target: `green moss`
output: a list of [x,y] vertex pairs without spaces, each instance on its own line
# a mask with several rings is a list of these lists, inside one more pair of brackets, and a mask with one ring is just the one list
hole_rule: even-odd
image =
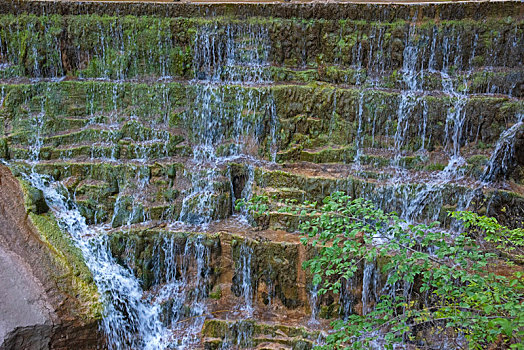
[[9,152],[7,140],[4,138],[0,138],[0,158],[7,159],[9,159]]
[[219,299],[222,297],[222,291],[220,286],[215,286],[211,292],[209,294],[209,298],[218,300]]
[[[213,319],[214,320],[206,320],[203,327],[202,335],[212,339],[206,339],[206,346],[224,346],[223,341],[229,340],[228,346],[235,345],[252,348],[258,345],[263,345],[274,344],[297,350],[311,349],[314,341],[320,337],[320,332],[310,332],[302,327],[293,327],[282,325],[261,323],[250,320],[242,321],[229,321]],[[218,338],[222,340],[217,342]]]
[[429,164],[424,167],[424,170],[429,171],[441,171],[445,169],[446,165],[447,164],[436,163],[432,163],[434,164]]
[[483,155],[476,155],[472,156],[467,159],[467,163],[474,166],[483,166],[487,164],[489,158],[487,156]]
[[[81,317],[88,319],[97,319],[101,318],[102,312],[102,306],[100,302],[97,289],[93,281],[91,273],[85,264],[81,251],[75,247],[72,241],[67,235],[58,225],[54,216],[50,213],[39,215],[33,213],[29,213],[29,217],[32,223],[37,230],[43,242],[46,243],[48,248],[57,262],[67,270],[69,274],[65,276],[60,276],[60,279],[69,281],[65,284],[71,289],[64,290],[65,294],[73,293],[82,304]],[[28,189],[27,184],[22,187]],[[60,283],[59,286],[64,284]]]
[[333,148],[330,147],[322,149],[318,151],[303,150],[300,154],[299,159],[300,160],[317,163],[331,163],[342,162],[344,163],[352,161],[355,156],[355,152],[354,147],[350,146],[349,147]]

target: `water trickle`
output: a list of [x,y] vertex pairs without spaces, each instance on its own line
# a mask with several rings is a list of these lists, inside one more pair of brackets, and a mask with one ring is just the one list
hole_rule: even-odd
[[255,330],[255,326],[253,322],[248,320],[242,320],[227,324],[227,331],[225,332],[225,336],[221,339],[220,350],[225,350],[239,348],[253,348],[253,337]]
[[364,91],[359,89],[358,110],[357,114],[358,122],[358,126],[357,133],[355,139],[355,155],[354,162],[357,168],[360,166],[360,159],[362,155],[363,131],[363,120],[364,98]]
[[411,117],[419,99],[416,93],[419,89],[419,79],[422,80],[423,76],[423,70],[417,71],[417,64],[419,57],[419,45],[414,40],[414,35],[416,28],[415,24],[411,22],[408,34],[406,47],[404,48],[403,55],[402,80],[406,87],[401,92],[399,106],[397,112],[397,125],[394,137],[394,144],[395,156],[393,160],[393,164],[398,166],[402,155],[403,149],[407,143],[407,137],[410,124],[409,118]]
[[[277,135],[276,108],[270,92],[263,89],[246,89],[230,85],[235,83],[247,86],[269,83],[268,66],[269,40],[267,29],[254,25],[229,24],[221,27],[216,23],[199,27],[195,40],[195,50],[194,59],[195,79],[191,82],[194,88],[195,98],[194,106],[186,116],[186,121],[192,135],[193,148],[192,189],[184,198],[180,220],[203,226],[217,218],[218,196],[216,183],[220,181],[222,165],[227,161],[245,154],[250,155],[255,153],[260,143],[260,139],[269,138],[268,151],[270,158],[275,159],[277,150]],[[265,131],[262,127],[265,122],[269,127]]]
[[515,147],[515,138],[518,133],[524,134],[524,114],[519,114],[517,117],[517,122],[501,134],[493,152],[492,153],[485,171],[481,178],[482,182],[490,182],[500,178],[506,177],[516,166],[514,159],[516,150]]
[[318,324],[317,316],[319,311],[320,311],[319,295],[318,296],[319,288],[319,284],[314,284],[309,291],[309,304],[311,311],[311,315],[309,321],[310,324]]
[[133,224],[146,222],[149,221],[149,214],[145,209],[145,202],[147,199],[147,188],[151,175],[150,170],[148,166],[139,166],[134,168],[135,176],[127,181],[125,185],[120,190],[116,199],[110,225],[115,228],[121,226],[129,226]]
[[353,313],[353,307],[355,303],[354,297],[352,292],[354,287],[355,287],[353,278],[349,280],[343,280],[341,286],[341,290],[339,298],[339,302],[341,306],[339,313],[341,318],[345,320]]
[[[175,346],[180,349],[184,349],[199,342],[198,335],[203,325],[207,308],[204,301],[207,296],[207,289],[209,270],[208,262],[210,257],[210,249],[204,245],[204,236],[190,237],[182,247],[178,246],[172,236],[161,235],[159,241],[155,246],[153,255],[155,279],[154,283],[161,287],[154,291],[150,297],[157,304],[163,306],[162,319],[169,327],[174,336],[171,342],[171,346]],[[159,260],[163,255],[164,261]]]
[[460,151],[463,129],[466,117],[465,108],[467,101],[467,95],[456,91],[453,85],[453,80],[445,72],[441,72],[444,91],[452,96],[452,105],[448,108],[445,129],[445,147],[450,153],[450,159],[446,171],[451,172],[456,172],[458,167],[464,164],[464,159],[460,156]]
[[242,310],[245,318],[251,317],[253,313],[253,301],[254,293],[253,295],[252,274],[252,264],[253,248],[244,242],[240,245],[239,252],[239,256],[235,267],[237,276],[239,276],[240,288],[240,293],[244,300],[244,303],[240,305],[240,310]]
[[378,271],[376,268],[376,262],[366,262],[363,269],[362,292],[362,314],[365,315],[371,311],[371,303],[373,299],[377,300],[377,289],[379,277],[378,275]]
[[[164,232],[145,244],[154,251],[142,267],[136,267],[141,243],[130,238],[141,223],[153,224],[151,210],[164,206],[163,191],[180,191],[179,203],[170,198],[169,208],[159,215],[166,225],[178,220],[205,228],[211,221],[235,214],[234,201],[266,190],[255,173],[259,164],[292,173],[286,181],[286,192],[298,191],[301,199],[328,194],[338,186],[357,196],[369,196],[387,210],[398,210],[408,223],[441,219],[442,207],[467,208],[483,187],[508,175],[517,151],[513,141],[522,126],[522,113],[515,124],[501,134],[479,184],[462,173],[470,114],[468,84],[474,81],[477,66],[492,65],[488,73],[504,73],[512,58],[520,55],[518,24],[512,30],[484,34],[473,26],[472,45],[465,46],[462,24],[412,21],[408,28],[403,24],[373,22],[365,25],[353,20],[333,22],[339,33],[327,33],[318,41],[317,23],[291,20],[302,34],[296,43],[272,43],[282,23],[257,19],[189,19],[187,24],[197,28],[181,40],[172,34],[181,19],[143,18],[139,21],[114,17],[76,20],[72,15],[67,21],[92,23],[67,29],[73,37],[87,38],[93,30],[94,42],[79,40],[63,51],[62,38],[52,34],[30,35],[24,53],[19,42],[0,35],[0,75],[31,78],[37,94],[60,95],[49,87],[62,83],[64,57],[79,65],[73,67],[80,81],[64,82],[64,96],[85,96],[85,110],[77,109],[84,101],[77,101],[53,114],[53,99],[39,101],[28,93],[21,105],[28,114],[29,143],[20,152],[5,117],[0,114],[1,129],[16,160],[22,151],[32,167],[49,171],[56,153],[72,167],[83,167],[96,174],[99,164],[108,165],[111,173],[93,181],[103,185],[113,176],[118,189],[110,194],[101,226],[87,227],[77,208],[59,184],[35,173],[25,176],[32,185],[42,190],[61,226],[70,233],[85,256],[106,307],[103,325],[112,349],[154,349],[195,347],[208,311],[204,302],[208,293],[210,249],[206,244],[207,237],[196,235],[183,243]],[[354,124],[342,132],[355,148],[356,174],[366,178],[330,184],[331,166],[319,165],[312,176],[300,172],[311,164],[294,164],[290,167],[258,161],[257,156],[276,161],[280,134],[293,133],[286,123],[298,115],[320,122],[322,130],[308,124],[306,134],[295,130],[293,136],[307,147],[340,146],[340,129],[346,119],[342,113],[355,114]],[[258,257],[246,242],[236,249],[234,287],[240,306],[234,313],[246,318],[260,314],[254,304],[259,281],[266,284],[271,312],[280,308],[280,280],[269,278],[280,273],[277,264],[268,266],[264,280],[258,278]],[[394,293],[398,286],[406,299],[414,285],[396,285],[378,292],[379,276],[376,262],[363,264],[362,278],[343,282],[339,311],[343,319],[355,312],[354,307],[362,302],[362,314],[370,313],[380,293]],[[72,150],[54,149],[52,123],[54,117],[70,116],[78,129],[99,141],[80,146],[91,149],[79,156]],[[221,348],[252,347],[253,323],[241,321],[230,326]],[[393,151],[392,169],[386,167],[384,174],[368,164],[363,149],[370,144],[378,151]],[[41,27],[17,19],[1,25],[8,37],[20,37],[22,32],[54,29],[44,17]],[[474,92],[520,93],[517,82],[510,83],[487,77],[485,87]],[[444,171],[431,171],[422,164],[442,147],[450,160]],[[310,325],[320,324],[318,286],[312,286],[309,291]],[[125,235],[126,245],[123,257],[112,251],[109,226]],[[240,163],[245,179],[241,191],[235,190],[230,171],[231,163]],[[3,83],[0,107],[17,108],[11,93],[16,88]],[[311,96],[301,91],[330,90],[325,104],[307,101]],[[164,174],[164,168],[182,159],[180,178]],[[76,176],[77,170],[63,169],[62,179],[89,181],[91,176]],[[283,74],[308,79],[317,73],[322,83],[300,84]],[[183,141],[183,155],[171,151],[178,135]],[[395,101],[380,100],[378,107],[375,98],[384,93],[399,98]],[[336,48],[333,61],[322,50]],[[477,139],[485,141],[481,131],[482,120],[478,122]],[[400,81],[393,72],[402,59]],[[440,119],[434,107],[443,108],[446,119]],[[297,104],[286,111],[288,95]],[[401,57],[392,59],[392,50],[403,50]],[[245,220],[246,212],[240,212],[232,220]],[[275,88],[272,76],[286,82]],[[509,96],[510,109],[520,101]],[[361,299],[353,294],[362,287]],[[177,81],[192,76],[188,84]],[[318,57],[317,66],[312,66],[312,57]],[[274,192],[283,188],[275,182]],[[141,28],[141,21],[147,21],[147,28]],[[169,186],[154,185],[169,181]]]
[[41,136],[42,130],[44,125],[45,113],[43,105],[42,106],[42,111],[35,116],[33,128],[35,131],[34,135],[34,139],[30,146],[31,161],[35,164],[39,161],[41,149],[43,145],[42,134]]
[[426,101],[423,101],[423,122],[421,126],[420,127],[419,132],[421,136],[421,145],[419,150],[420,152],[424,152],[426,150],[425,146],[430,143],[431,139],[431,135],[427,136],[428,122],[428,105]]

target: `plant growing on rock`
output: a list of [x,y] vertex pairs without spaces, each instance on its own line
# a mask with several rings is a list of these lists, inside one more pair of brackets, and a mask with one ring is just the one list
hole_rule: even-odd
[[469,212],[451,213],[453,217],[464,223],[464,232],[450,232],[440,228],[438,223],[411,225],[400,220],[397,214],[384,212],[365,199],[353,199],[341,192],[335,192],[321,203],[288,201],[283,205],[272,204],[266,196],[254,196],[246,205],[258,221],[274,210],[299,215],[302,244],[314,246],[318,253],[303,264],[313,275],[313,284],[320,284],[320,294],[330,293],[337,294],[343,291],[365,262],[379,262],[385,283],[374,306],[368,313],[350,315],[332,322],[333,329],[321,349],[395,348],[395,344],[413,345],[419,348],[427,348],[438,343],[453,348],[521,348],[524,334],[523,275],[519,267],[493,253],[483,250],[478,243],[479,234],[508,251],[517,251],[522,248],[523,229],[510,230],[498,224],[495,219],[482,217]]

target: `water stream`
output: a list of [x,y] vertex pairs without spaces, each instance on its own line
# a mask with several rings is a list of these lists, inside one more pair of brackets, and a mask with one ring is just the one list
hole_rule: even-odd
[[75,203],[66,195],[67,191],[60,184],[42,175],[31,173],[23,176],[32,186],[42,191],[45,199],[62,229],[69,234],[76,247],[80,249],[84,257],[86,264],[92,273],[100,295],[101,300],[104,305],[104,316],[102,326],[107,337],[108,345],[111,349],[139,348],[146,349],[165,349],[169,343],[171,337],[168,330],[160,320],[160,305],[144,298],[144,292],[138,279],[130,270],[117,263],[112,255],[108,245],[108,235],[100,234],[86,224],[85,218],[81,215]]

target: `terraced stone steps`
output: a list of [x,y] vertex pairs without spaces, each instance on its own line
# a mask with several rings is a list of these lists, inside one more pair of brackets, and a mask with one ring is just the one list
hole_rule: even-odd
[[[370,199],[386,210],[393,210],[402,215],[415,215],[409,219],[431,218],[449,224],[446,212],[471,201],[476,210],[499,216],[502,221],[512,218],[511,213],[518,216],[518,203],[523,202],[522,188],[495,184],[491,185],[483,184],[474,178],[458,176],[454,179],[439,178],[439,172],[403,171],[399,173],[397,168],[377,168],[372,165],[355,170],[351,165],[327,164],[290,163],[272,168],[257,167],[253,169],[252,192],[267,195],[277,201],[288,199],[320,201],[325,196],[337,190],[345,191],[355,198],[360,197]],[[138,206],[140,214],[132,219],[130,223],[152,220],[176,220],[179,216],[183,199],[190,193],[191,176],[182,163],[158,162],[154,164],[130,164],[86,162],[42,163],[36,165],[36,170],[64,180],[80,204],[84,206],[90,220],[109,220],[114,226],[126,225],[130,214]],[[232,186],[234,176],[243,176],[249,166],[224,164],[216,180],[217,202],[213,217],[223,219],[232,214],[232,197],[244,189]],[[273,212],[269,222],[270,228],[293,230],[297,227],[292,215]],[[133,205],[127,198],[140,187],[144,194],[138,198],[139,204]],[[114,207],[118,198],[126,204],[116,213]],[[419,198],[419,191],[424,190],[428,183],[434,183],[425,195]],[[506,208],[503,215],[494,212],[502,206]],[[197,197],[188,203],[198,204]],[[412,201],[420,208],[410,207]],[[492,202],[499,202],[498,206],[491,206]],[[177,169],[174,175],[170,169]],[[235,167],[235,174],[230,172]]]
[[[336,85],[374,87],[374,88],[400,90],[408,88],[399,69],[378,71],[369,70],[364,67],[358,68],[335,65],[289,67],[278,65],[267,65],[263,64],[255,67],[251,64],[241,64],[237,62],[229,66],[227,71],[239,71],[235,74],[225,73],[221,76],[223,82],[228,74],[239,78],[239,80],[230,79],[234,83],[261,86],[268,84],[284,84],[288,83],[305,84],[318,81]],[[522,97],[522,70],[518,67],[479,66],[466,71],[462,71],[455,69],[449,71],[447,75],[432,69],[422,68],[417,70],[418,85],[421,91],[433,91],[438,94],[443,88],[443,81],[452,80],[458,91],[463,91],[472,94],[503,94],[515,97]],[[0,85],[28,84],[39,82],[81,81],[150,83],[161,82],[165,83],[174,82],[186,83],[188,79],[170,76],[154,75],[144,75],[133,78],[120,79],[100,78],[78,78],[65,76],[57,78],[34,78],[26,77],[0,78]],[[260,79],[255,80],[253,74],[259,75]],[[199,83],[197,78],[193,83]]]
[[287,350],[310,349],[322,338],[322,334],[318,331],[310,330],[304,327],[294,327],[284,326],[272,323],[259,322],[240,320],[239,321],[219,319],[212,319],[205,322],[203,330],[203,338],[204,349],[209,350],[220,349],[227,347],[232,349],[239,348],[270,349],[285,349]]
[[[186,253],[197,242],[201,242],[209,254],[205,255],[206,262],[204,299],[206,307],[205,322],[202,329],[203,345],[212,349],[220,345],[236,348],[278,345],[295,349],[306,349],[326,335],[320,332],[331,318],[344,311],[338,296],[328,294],[321,298],[311,299],[311,277],[300,268],[302,262],[314,253],[314,249],[302,246],[296,235],[278,231],[263,231],[240,225],[235,219],[224,222],[214,222],[208,228],[208,232],[173,231],[166,227],[158,228],[158,224],[136,225],[127,229],[106,232],[111,250],[119,263],[131,269],[141,280],[150,298],[155,295],[170,278],[195,280],[196,263],[190,263],[192,256]],[[344,297],[352,300],[350,308],[362,310],[362,290],[357,288],[346,291]],[[246,289],[242,275],[246,267],[243,257],[245,247],[250,247],[253,254],[247,267],[250,271],[249,283],[250,289]],[[180,270],[172,271],[173,276],[159,274],[173,258]],[[191,305],[177,320],[178,325],[190,321]],[[363,264],[355,276],[356,281],[363,278]],[[249,334],[243,336],[238,333],[246,326]],[[316,308],[318,317],[311,317],[311,308]],[[380,261],[374,269],[379,269]],[[252,317],[257,320],[245,320]],[[251,308],[245,308],[248,303]]]
[[[3,73],[7,76],[27,75],[37,77],[47,76],[58,77],[73,72],[84,77],[111,77],[120,79],[140,75],[148,75],[192,77],[192,52],[198,44],[196,33],[210,27],[218,34],[234,32],[234,38],[222,35],[232,45],[238,46],[238,58],[244,49],[253,50],[253,45],[242,45],[246,42],[253,43],[253,36],[265,30],[264,40],[270,43],[269,62],[294,67],[309,65],[338,64],[349,67],[371,67],[376,71],[401,68],[404,60],[403,50],[407,45],[416,44],[421,52],[416,65],[438,70],[453,66],[464,70],[479,66],[515,66],[516,62],[521,62],[523,53],[519,44],[523,35],[518,14],[511,18],[511,11],[504,17],[489,13],[482,21],[470,19],[452,20],[418,17],[414,12],[409,19],[366,21],[359,20],[293,19],[251,17],[249,22],[229,16],[216,19],[184,17],[175,18],[139,17],[73,16],[37,17],[30,15],[2,16],[0,23],[3,32],[11,33],[8,41],[4,35],[3,50],[7,63]],[[228,45],[227,41],[217,41],[210,48],[220,54],[213,56],[220,62],[228,52],[222,49]],[[28,30],[34,33],[21,49],[18,44]],[[28,52],[25,61],[17,57]]]
[[[224,113],[235,113],[242,108],[250,109],[247,96],[245,101],[232,101],[234,97],[256,94],[262,99],[272,98],[281,128],[276,136],[281,152],[277,155],[280,161],[304,160],[317,162],[352,161],[355,157],[348,145],[352,143],[362,148],[377,147],[394,149],[400,157],[407,151],[421,148],[434,149],[453,147],[448,136],[457,125],[448,119],[460,97],[419,95],[412,109],[412,114],[398,124],[398,109],[403,94],[378,90],[342,88],[328,85],[282,85],[269,88],[242,87],[218,88],[231,102],[231,108]],[[136,97],[120,102],[119,109],[104,115],[106,101],[90,100],[84,84],[106,91],[116,89],[136,96],[145,86],[132,84],[67,82],[66,86],[53,84],[47,86],[63,96],[46,102],[43,113],[40,93],[36,91],[17,101],[11,101],[10,97],[24,86],[9,86],[4,98],[6,110],[3,126],[4,132],[15,131],[7,135],[8,148],[14,148],[12,158],[26,158],[30,152],[24,152],[29,143],[41,138],[44,146],[58,147],[70,144],[80,143],[81,149],[69,149],[46,153],[45,159],[63,157],[88,156],[88,151],[83,142],[93,143],[111,141],[115,143],[114,158],[118,158],[118,149],[123,148],[122,158],[153,158],[189,154],[190,149],[179,143],[186,139],[193,139],[200,130],[192,128],[193,111],[181,108],[184,103],[192,103],[193,84],[183,87],[177,83],[167,85],[155,84],[150,88],[178,92],[177,96],[164,102],[176,104],[168,111],[161,112],[161,103],[138,114],[143,99]],[[461,126],[460,147],[471,143],[483,148],[495,143],[502,132],[513,123],[524,108],[520,99],[482,95],[469,95],[462,109],[464,116]],[[258,131],[250,125],[269,117],[247,113],[244,123],[258,134],[259,139],[268,137],[269,129]],[[91,117],[86,116],[62,118],[72,109],[88,111],[91,105],[101,105],[89,113],[97,113]],[[65,99],[71,89],[84,93],[85,99]],[[102,157],[108,157],[109,150],[100,143]],[[39,112],[27,115],[24,110],[26,105]],[[234,130],[230,124],[223,129],[228,137]],[[40,134],[34,135],[34,125],[42,124]],[[104,98],[121,98],[119,93]],[[424,124],[414,122],[423,119]],[[91,118],[88,123],[82,118]],[[162,141],[167,143],[162,150]],[[98,153],[95,146],[92,153]]]
[[[114,226],[118,226],[150,220],[175,220],[179,219],[185,198],[192,193],[192,178],[198,175],[198,170],[192,168],[190,162],[186,164],[167,159],[162,162],[157,161],[153,164],[147,164],[139,161],[122,163],[114,161],[78,161],[73,160],[63,161],[42,161],[35,165],[28,164],[24,162],[14,162],[13,166],[26,173],[30,173],[32,169],[40,173],[49,175],[53,179],[63,181],[66,187],[79,204],[82,212],[90,223],[107,222]],[[212,186],[217,193],[213,195],[215,206],[210,208],[214,218],[225,218],[231,214],[232,206],[230,188],[230,179],[226,165],[216,176]],[[185,202],[189,209],[199,204],[199,196]]]
[[[34,171],[62,184],[68,195],[119,264],[135,274],[144,293],[139,303],[158,306],[160,320],[176,335],[196,334],[202,329],[200,346],[208,348],[237,347],[308,349],[318,340],[315,330],[325,327],[328,319],[351,313],[364,313],[378,296],[362,293],[371,283],[382,284],[381,260],[362,266],[340,296],[315,297],[311,278],[300,266],[315,251],[299,244],[298,215],[281,211],[287,199],[319,201],[336,190],[371,200],[385,210],[394,210],[409,223],[440,220],[445,227],[452,227],[447,210],[472,209],[514,226],[524,222],[524,180],[517,139],[510,161],[520,165],[487,178],[485,172],[505,159],[489,159],[524,113],[523,82],[524,35],[521,4],[482,4],[458,4],[452,12],[449,4],[400,6],[340,5],[340,12],[326,13],[332,4],[303,5],[173,5],[141,4],[27,2],[14,7],[0,3],[0,123],[0,156],[19,175]],[[257,229],[247,226],[245,217],[234,208],[234,201],[257,194],[270,197],[270,215],[259,219]],[[28,208],[36,208],[37,193],[27,201]],[[135,16],[138,8],[156,16]],[[364,280],[364,270],[373,275],[372,282]],[[86,14],[85,9],[107,10]],[[308,329],[297,329],[297,323],[306,324]]]
[[[173,231],[160,228],[154,224],[149,228],[143,225],[136,225],[122,231],[115,231],[108,233],[109,244],[114,255],[120,263],[131,268],[142,281],[144,288],[154,295],[169,276],[155,275],[163,265],[168,263],[168,250],[178,254],[176,260],[180,265],[188,246],[194,242],[201,242],[208,248],[210,253],[206,259],[206,303],[210,315],[216,314],[217,317],[241,317],[251,314],[266,320],[278,320],[278,310],[286,309],[290,318],[309,319],[310,306],[307,292],[311,277],[305,274],[300,265],[310,252],[303,247],[296,236],[279,231],[254,231],[246,226],[242,227],[232,219],[221,223],[214,223],[210,227],[212,233]],[[246,267],[243,257],[243,247],[249,247],[254,254]],[[244,276],[242,271],[247,268],[251,271],[250,276]],[[191,274],[196,272],[189,271],[185,278],[195,279]],[[249,292],[246,288],[244,277],[248,278]],[[188,267],[191,271],[196,266],[189,263]],[[176,276],[183,276],[178,271]]]

